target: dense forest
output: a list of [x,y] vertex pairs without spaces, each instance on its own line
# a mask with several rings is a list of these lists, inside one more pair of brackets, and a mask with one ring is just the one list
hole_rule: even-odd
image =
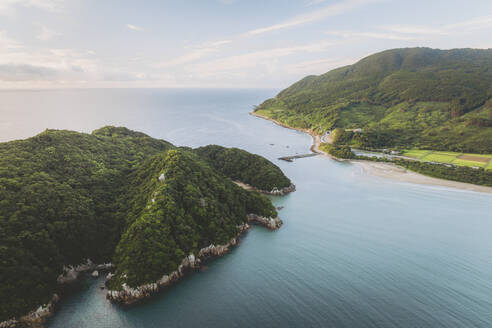
[[320,133],[337,128],[362,130],[352,142],[361,148],[407,147],[477,153],[492,153],[492,50],[459,49],[449,50],[440,50],[425,48],[407,48],[386,51],[369,56],[352,65],[336,69],[319,76],[308,76],[279,93],[276,97],[265,101],[255,109],[257,113],[297,128],[309,128]]
[[[289,179],[283,175],[282,171],[278,167],[259,155],[252,155],[243,150],[235,148],[227,148],[215,145],[210,145],[195,149],[195,152],[205,159],[213,167],[221,173],[229,177],[234,180],[240,181],[248,184],[258,189],[266,191],[270,191],[274,188],[281,189],[285,187],[289,187],[291,183]],[[262,172],[261,176],[256,172]]]
[[[117,274],[112,285],[125,282],[132,286],[152,281],[158,276],[175,269],[182,257],[212,243],[219,243],[236,235],[238,224],[245,222],[247,212],[270,217],[277,215],[269,199],[258,193],[246,191],[232,183],[226,175],[210,165],[211,160],[188,148],[178,148],[167,142],[125,128],[105,127],[88,134],[67,131],[49,130],[29,139],[0,143],[0,282],[0,321],[24,314],[47,302],[59,287],[56,281],[64,266],[82,263],[88,258],[97,263],[113,261]],[[241,151],[242,160],[261,169],[248,174],[249,182],[261,181],[264,169],[269,183],[282,185],[289,181],[276,166],[261,157]],[[228,174],[235,176],[239,174],[231,169]],[[275,172],[276,182],[272,177],[271,172]],[[125,279],[118,273],[125,273]]]

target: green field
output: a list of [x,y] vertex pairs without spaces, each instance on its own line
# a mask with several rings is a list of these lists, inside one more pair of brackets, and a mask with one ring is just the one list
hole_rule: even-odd
[[[421,160],[425,162],[435,162],[447,164],[451,164],[459,166],[476,167],[484,168],[487,170],[492,170],[492,155],[488,154],[479,154],[463,153],[444,151],[433,151],[425,150],[411,149],[403,152],[403,156]],[[490,161],[486,162],[477,160],[457,158],[461,156],[471,156],[475,157],[488,159]]]
[[456,159],[451,163],[460,166],[479,167],[483,168],[487,163],[473,161],[458,159]]
[[429,153],[431,151],[425,150],[419,150],[413,149],[415,150],[409,150],[404,152],[403,156],[415,158],[419,159]]
[[451,163],[456,159],[456,155],[452,155],[436,153],[431,153],[419,159],[428,162],[450,163]]

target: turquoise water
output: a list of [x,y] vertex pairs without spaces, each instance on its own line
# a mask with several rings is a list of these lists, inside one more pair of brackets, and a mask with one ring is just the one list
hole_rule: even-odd
[[[0,137],[4,140],[29,136],[48,127],[88,131],[106,124],[124,125],[180,145],[198,146],[211,143],[241,147],[275,161],[297,186],[297,192],[282,198],[274,198],[275,205],[286,207],[279,213],[285,225],[275,233],[255,226],[230,254],[209,263],[207,269],[192,275],[144,304],[126,309],[108,303],[99,287],[103,282],[90,279],[84,281],[80,291],[64,298],[55,317],[48,322],[48,327],[302,327],[492,327],[492,195],[433,186],[416,185],[366,175],[357,164],[339,163],[321,156],[302,159],[289,163],[276,160],[279,156],[306,153],[312,139],[304,134],[279,127],[269,122],[247,115],[253,105],[275,94],[274,90],[76,90],[40,92],[1,93]],[[30,109],[35,107],[34,122],[23,114]]]

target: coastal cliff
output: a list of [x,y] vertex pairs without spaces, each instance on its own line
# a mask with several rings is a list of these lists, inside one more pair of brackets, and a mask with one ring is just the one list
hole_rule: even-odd
[[[46,320],[52,316],[55,312],[56,305],[61,299],[57,293],[54,293],[49,302],[41,305],[34,310],[30,311],[29,313],[18,318],[14,318],[1,322],[0,323],[0,328],[34,327],[42,327]],[[112,269],[113,267],[112,263],[95,264],[89,258],[87,261],[75,266],[64,266],[63,271],[57,278],[57,282],[61,288],[67,285],[75,283],[79,279],[81,274],[88,272],[106,272]]]
[[199,269],[204,261],[211,258],[223,256],[229,252],[231,248],[237,246],[242,235],[250,229],[250,225],[248,223],[261,225],[271,230],[276,230],[281,227],[283,223],[281,219],[277,217],[264,217],[249,213],[246,217],[248,222],[238,226],[238,231],[237,235],[229,240],[226,244],[220,245],[216,245],[212,244],[206,247],[200,249],[197,255],[193,254],[184,257],[177,269],[167,274],[165,274],[159,279],[154,282],[145,284],[134,288],[130,287],[125,283],[123,283],[121,290],[108,290],[106,297],[110,301],[126,305],[130,305],[144,299],[152,296],[160,291],[165,287],[169,286],[177,282],[186,275],[187,272]]
[[239,230],[238,234],[227,243],[223,245],[214,245],[212,244],[199,250],[198,255],[190,254],[183,259],[177,269],[168,274],[164,274],[161,278],[154,282],[142,285],[134,288],[130,287],[124,283],[121,290],[109,290],[106,295],[107,299],[113,302],[129,305],[151,296],[157,293],[163,288],[175,283],[185,276],[186,273],[193,270],[199,269],[203,261],[208,258],[222,256],[229,252],[230,248],[237,245],[242,234],[248,231],[250,227],[246,222],[238,227]]
[[[155,290],[178,280],[187,271],[197,268],[205,257],[222,255],[237,244],[239,236],[247,230],[250,214],[255,213],[251,223],[263,224],[271,229],[279,228],[281,222],[270,200],[256,191],[240,188],[231,181],[231,176],[237,176],[245,163],[260,169],[249,171],[246,179],[256,187],[263,187],[257,181],[269,181],[273,195],[295,189],[277,166],[261,157],[241,150],[235,150],[224,157],[215,158],[212,166],[211,159],[201,152],[186,147],[178,148],[171,144],[125,128],[105,127],[88,134],[66,131],[48,130],[30,139],[0,143],[0,179],[4,188],[0,188],[0,261],[5,264],[0,271],[0,328],[18,326],[23,323],[37,324],[53,313],[60,286],[76,281],[83,271],[95,277],[111,268],[108,284],[111,291],[109,299],[150,294]],[[237,166],[222,163],[237,155],[240,160],[235,162]],[[95,262],[87,262],[88,257]]]

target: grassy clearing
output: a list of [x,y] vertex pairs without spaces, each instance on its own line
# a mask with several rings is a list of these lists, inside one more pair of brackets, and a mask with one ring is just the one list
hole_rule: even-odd
[[[451,164],[459,166],[475,167],[479,167],[484,168],[487,170],[492,170],[492,154],[482,154],[464,153],[445,151],[432,151],[424,150],[412,149],[403,152],[403,156],[414,158],[426,162],[437,162],[447,164]],[[464,155],[476,157],[476,160],[471,159],[457,158]],[[490,162],[479,161],[480,158],[486,159],[490,159]]]
[[412,149],[413,150],[408,150],[403,153],[402,155],[405,156],[419,159],[424,156],[430,152],[428,150],[424,150]]
[[421,158],[420,159],[420,160],[428,162],[432,162],[449,163],[453,162],[456,158],[456,155],[443,154],[441,153],[433,152]]
[[257,110],[255,113],[259,115],[267,117],[271,117],[272,111],[270,110]]
[[431,153],[435,154],[446,155],[453,156],[455,157],[464,154],[462,153],[457,152],[443,151],[434,151]]
[[459,159],[455,159],[452,163],[452,164],[460,166],[476,167],[480,167],[483,168],[487,163],[472,161]]

